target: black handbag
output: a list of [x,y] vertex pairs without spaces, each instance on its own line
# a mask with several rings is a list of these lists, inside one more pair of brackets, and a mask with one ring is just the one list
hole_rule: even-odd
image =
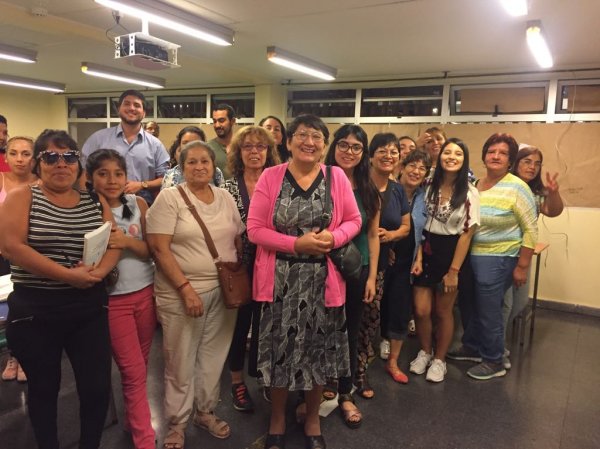
[[[362,269],[362,257],[360,251],[354,243],[351,241],[340,247],[331,250],[328,255],[339,271],[345,280],[358,280]],[[327,166],[326,171],[325,188],[326,192],[325,195],[324,217],[325,223],[329,222],[332,216],[331,185],[330,186],[331,172],[331,166]]]

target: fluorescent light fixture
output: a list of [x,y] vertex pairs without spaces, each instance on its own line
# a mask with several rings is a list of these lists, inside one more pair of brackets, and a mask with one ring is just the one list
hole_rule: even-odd
[[165,79],[146,75],[141,75],[136,73],[113,68],[86,62],[81,62],[81,71],[85,74],[131,84],[154,88],[165,88]]
[[35,63],[37,60],[37,52],[32,50],[24,49],[3,44],[0,44],[0,59],[10,60],[13,61],[27,63]]
[[140,19],[145,19],[149,22],[217,45],[226,46],[232,45],[234,40],[234,31],[221,25],[214,23],[176,7],[157,0],[93,0],[97,3]]
[[527,15],[528,9],[527,0],[501,0],[502,5],[509,14],[516,17]]
[[337,69],[320,63],[299,55],[286,51],[274,46],[267,47],[267,59],[272,62],[285,67],[313,76],[325,80],[330,81],[334,80],[337,75]]
[[0,74],[0,84],[4,85],[40,90],[52,92],[57,93],[61,93],[65,91],[65,85],[60,83],[56,83],[52,82],[21,77]]
[[553,59],[543,34],[541,21],[536,20],[527,22],[527,31],[526,33],[528,45],[539,66],[543,68],[551,68],[553,65]]

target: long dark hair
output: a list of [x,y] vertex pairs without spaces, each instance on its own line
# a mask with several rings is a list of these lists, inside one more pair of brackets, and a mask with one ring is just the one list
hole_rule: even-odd
[[[516,176],[518,176],[518,166],[521,160],[533,154],[538,154],[540,157],[540,162],[543,162],[543,154],[538,148],[530,146],[522,147],[518,152],[510,172]],[[545,187],[541,178],[541,174],[542,170],[540,169],[536,176],[531,180],[527,183],[531,190],[535,195],[544,195],[546,191]]]
[[444,171],[440,164],[440,160],[445,147],[453,143],[462,149],[464,156],[463,164],[454,182],[452,197],[450,201],[450,205],[454,210],[466,202],[469,185],[468,177],[469,167],[469,154],[467,145],[461,140],[457,138],[449,138],[441,147],[428,196],[428,201],[432,202],[436,201],[443,179]]
[[281,143],[277,145],[277,151],[279,155],[280,162],[286,162],[290,156],[290,152],[287,148],[287,138],[286,129],[282,121],[278,118],[272,115],[269,115],[260,120],[259,125],[261,128],[268,119],[272,119],[278,122],[280,126],[282,134],[282,139]]
[[325,161],[325,165],[338,166],[335,156],[335,151],[337,144],[340,140],[353,134],[363,145],[363,150],[361,159],[353,172],[353,178],[364,207],[368,220],[372,220],[380,208],[380,196],[378,191],[373,183],[369,174],[369,166],[368,137],[363,128],[357,125],[348,124],[341,127],[334,133],[334,137],[326,156]]
[[[100,149],[95,151],[87,158],[86,165],[86,172],[88,180],[85,184],[90,195],[102,210],[102,207],[97,194],[93,188],[93,173],[100,168],[103,162],[108,161],[115,161],[121,170],[123,170],[127,175],[127,168],[125,159],[116,151],[112,149]],[[127,200],[124,192],[122,192],[119,199],[123,205],[123,209],[122,216],[124,220],[129,220],[132,218],[133,214],[127,204]]]

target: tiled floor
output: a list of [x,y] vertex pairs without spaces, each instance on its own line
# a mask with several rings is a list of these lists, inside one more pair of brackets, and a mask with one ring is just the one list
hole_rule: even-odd
[[[505,378],[484,382],[473,381],[464,375],[470,363],[449,362],[446,382],[431,385],[421,376],[411,376],[409,385],[397,385],[383,370],[383,362],[376,360],[370,369],[370,379],[376,391],[376,397],[369,401],[358,398],[357,403],[365,416],[363,426],[357,430],[349,430],[342,424],[338,409],[322,420],[322,429],[330,449],[444,448],[469,449],[527,449],[532,448],[555,449],[600,449],[600,319],[596,318],[545,310],[539,310],[533,344],[526,343],[523,349],[516,344],[511,347],[513,368]],[[222,397],[217,413],[229,422],[233,431],[229,440],[218,440],[190,425],[186,434],[186,448],[262,448],[261,439],[267,428],[269,408],[252,379],[248,383],[258,408],[254,414],[242,414],[232,409],[227,378],[224,374]],[[5,382],[0,384],[0,447],[15,449],[36,448],[25,409],[25,386]],[[76,447],[77,401],[69,366],[66,362],[59,406],[59,430],[62,447]],[[152,353],[149,388],[155,427],[161,443],[164,430],[161,408],[162,394],[162,365],[160,353],[160,336],[158,333]],[[102,448],[114,449],[133,448],[130,438],[117,424],[105,429]],[[290,398],[287,449],[303,448],[302,430],[293,421],[293,398]],[[416,339],[411,338],[403,351],[401,362],[405,369],[417,350]],[[118,370],[114,369],[113,376],[118,414],[122,415]]]

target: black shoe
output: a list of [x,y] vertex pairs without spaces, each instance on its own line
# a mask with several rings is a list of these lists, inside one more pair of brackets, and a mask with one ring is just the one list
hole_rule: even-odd
[[267,434],[264,447],[266,449],[285,449],[285,435],[281,434]]
[[322,435],[312,436],[305,435],[305,445],[306,449],[326,449],[326,444],[324,439]]
[[254,411],[254,405],[251,396],[250,396],[246,385],[243,382],[238,384],[233,384],[232,387],[231,392],[233,400],[233,405],[236,410],[244,412],[250,412]]

